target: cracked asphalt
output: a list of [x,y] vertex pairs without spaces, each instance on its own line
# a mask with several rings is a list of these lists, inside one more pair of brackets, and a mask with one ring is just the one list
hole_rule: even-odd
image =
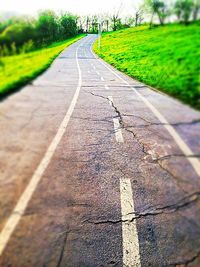
[[[107,267],[120,266],[129,267],[144,266],[163,267],[167,266],[182,267],[200,267],[200,178],[198,174],[200,155],[200,113],[163,94],[149,88],[145,85],[115,70],[92,53],[91,47],[96,38],[96,35],[89,35],[63,51],[47,71],[31,83],[0,102],[0,125],[1,129],[0,142],[0,231],[2,232],[15,207],[56,134],[73,100],[80,78],[79,65],[81,73],[80,91],[68,124],[52,156],[28,202],[26,209],[20,215],[20,219],[9,238],[0,258],[0,266],[5,267],[62,267]],[[123,201],[119,183],[125,180],[131,183],[132,210],[123,216],[123,206],[129,205],[128,201]],[[193,153],[184,153],[181,144],[190,148]],[[174,138],[170,132],[172,128],[176,133]],[[166,121],[159,120],[160,112]],[[133,250],[127,248],[137,243]],[[133,88],[143,97],[137,95]],[[154,108],[149,108],[149,102]],[[134,253],[140,253],[138,258]],[[114,125],[117,120],[119,126]]]

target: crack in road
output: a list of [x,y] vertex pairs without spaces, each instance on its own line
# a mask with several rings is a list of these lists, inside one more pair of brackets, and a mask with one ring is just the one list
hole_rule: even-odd
[[[119,219],[103,219],[97,220],[87,219],[82,222],[85,223],[89,223],[97,225],[106,224],[111,224],[111,225],[123,223],[130,223],[138,219],[147,217],[152,216],[158,216],[162,214],[167,214],[174,213],[180,211],[185,208],[187,208],[194,204],[199,203],[200,197],[200,190],[186,196],[174,204],[168,205],[163,206],[149,207],[143,211],[130,213],[126,215]],[[142,151],[145,155],[152,156],[148,151],[147,146],[138,136],[133,130],[126,126],[123,120],[123,115],[114,104],[110,98],[90,92],[87,92],[94,96],[99,97],[106,100],[110,102],[119,120],[121,128],[130,133],[142,148]],[[194,155],[174,154],[170,154],[172,155],[167,155],[159,157],[153,160],[153,162],[158,164],[160,168],[166,172],[176,181],[177,185],[181,188],[183,192],[185,192],[179,182],[184,182],[180,180],[180,177],[175,176],[172,171],[168,169],[163,166],[162,161],[176,157],[188,158],[193,157],[199,157],[200,155]],[[145,127],[156,125],[169,125],[173,126],[188,125],[198,124],[200,121],[199,119],[189,122],[168,124],[158,123],[153,123],[145,121],[151,125],[145,125]],[[196,260],[200,256],[200,252],[188,260],[178,263],[173,264],[175,267],[179,264],[186,266]],[[140,117],[140,119],[146,120],[145,119]],[[124,172],[122,171],[122,172],[124,176]],[[144,161],[144,158],[141,160]]]
[[112,220],[108,219],[104,220],[93,221],[89,219],[84,220],[83,223],[85,223],[85,222],[98,225],[99,224],[110,224],[127,223],[125,222],[130,223],[137,219],[143,218],[144,217],[161,215],[162,214],[167,214],[176,212],[200,200],[200,191],[197,191],[192,194],[185,197],[174,204],[168,205],[161,207],[151,207],[141,212],[135,212],[129,213],[123,216],[124,218],[129,217],[126,219]]
[[61,234],[64,234],[63,243],[62,245],[60,254],[56,267],[60,267],[63,259],[65,247],[66,246],[68,234],[70,233],[70,231],[66,231]]
[[[147,147],[146,149],[147,144],[144,143],[133,130],[129,129],[130,127],[125,125],[124,121],[123,120],[123,116],[116,106],[114,104],[112,100],[108,97],[103,96],[98,94],[92,93],[94,92],[84,91],[96,97],[99,97],[106,100],[110,102],[117,115],[116,117],[118,117],[121,128],[122,129],[123,129],[132,135],[133,137],[138,143],[141,147],[143,153],[147,156],[148,156],[152,157],[151,153],[147,152],[149,151]],[[180,184],[181,183],[185,182],[181,180],[180,181],[180,177],[176,176],[172,173],[172,171],[167,168],[164,167],[162,163],[163,159],[167,159],[168,156],[170,157],[171,155],[164,155],[166,156],[154,159],[153,158],[153,162],[158,164],[161,169],[169,174],[176,182],[177,186],[184,192],[186,192]],[[190,155],[189,156],[185,156],[185,158],[190,157]],[[195,157],[195,155],[191,155],[193,157]],[[141,119],[145,120],[144,118]],[[144,159],[141,160],[144,161]],[[195,120],[198,121],[200,120]],[[162,125],[164,124],[159,124]],[[184,158],[184,155],[183,156]]]
[[[137,127],[141,127],[158,126],[173,126],[190,125],[194,125],[200,123],[200,117],[199,119],[195,119],[191,121],[185,122],[168,123],[152,122],[140,116],[131,114],[122,114],[123,117],[135,117],[140,119],[144,121],[149,124],[143,124],[137,125]],[[133,127],[135,126],[131,126],[129,127]]]
[[28,126],[35,116],[35,115],[40,108],[41,106],[41,104],[39,104],[36,108],[31,111],[30,116],[27,122],[25,123],[21,126],[20,127],[20,131],[21,131]]
[[200,251],[198,251],[194,256],[187,260],[181,261],[174,263],[169,264],[168,266],[181,267],[179,266],[184,267],[188,267],[189,265],[190,264],[194,262],[194,261],[200,257]]

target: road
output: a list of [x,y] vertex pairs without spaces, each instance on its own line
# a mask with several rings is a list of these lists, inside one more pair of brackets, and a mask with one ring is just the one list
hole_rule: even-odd
[[116,266],[141,267],[179,266],[200,267],[200,114],[200,113],[163,94],[149,88],[114,69],[93,54],[91,48],[96,36],[89,35],[66,49],[45,73],[19,91],[0,102],[0,126],[1,130],[0,141],[1,145],[0,158],[0,266],[5,267],[59,267],[110,267]]

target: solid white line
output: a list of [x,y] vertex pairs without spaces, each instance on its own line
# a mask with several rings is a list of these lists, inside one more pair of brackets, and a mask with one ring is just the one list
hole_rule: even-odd
[[113,97],[112,96],[108,96],[110,106],[111,105],[112,106],[113,101]]
[[107,89],[109,89],[108,85],[105,85],[105,89],[109,90]]
[[113,118],[114,128],[116,140],[118,143],[123,143],[124,141],[122,133],[120,124],[119,119],[115,118]]
[[[159,120],[162,123],[168,125],[163,125],[167,130],[174,140],[185,156],[190,156],[187,158],[190,163],[196,172],[199,177],[200,175],[200,162],[188,145],[185,142],[174,128],[173,126],[169,125],[170,124],[167,120],[151,103],[143,96],[133,87],[125,80],[121,77],[113,70],[109,67],[101,60],[98,61],[103,65],[117,77],[121,80],[126,84],[129,85],[138,96],[149,108],[153,113]],[[96,58],[98,59],[95,54],[91,51]]]
[[138,234],[137,231],[136,220],[132,220],[135,210],[134,206],[133,197],[130,179],[128,179],[120,178],[120,189],[121,205],[122,223],[122,227],[123,249],[123,266],[130,267],[141,267],[139,248]]
[[17,203],[0,234],[0,254],[1,256],[11,236],[20,220],[23,215],[30,200],[47,167],[50,162],[59,143],[64,134],[69,122],[71,116],[73,112],[80,92],[82,81],[82,75],[78,59],[78,53],[79,47],[84,43],[81,43],[76,50],[76,60],[78,71],[79,76],[78,85],[68,110],[58,130],[56,135],[53,139],[44,156],[39,165],[35,171],[29,183]]

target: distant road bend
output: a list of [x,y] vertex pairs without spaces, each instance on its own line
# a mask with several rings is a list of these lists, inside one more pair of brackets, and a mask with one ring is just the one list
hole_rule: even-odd
[[0,103],[1,148],[0,153],[0,267],[59,267],[107,267],[120,266],[129,267],[200,266],[200,113],[159,92],[150,89],[145,85],[126,76],[95,56],[92,50],[92,45],[96,39],[96,35],[89,35],[63,51],[47,71],[33,82]]

